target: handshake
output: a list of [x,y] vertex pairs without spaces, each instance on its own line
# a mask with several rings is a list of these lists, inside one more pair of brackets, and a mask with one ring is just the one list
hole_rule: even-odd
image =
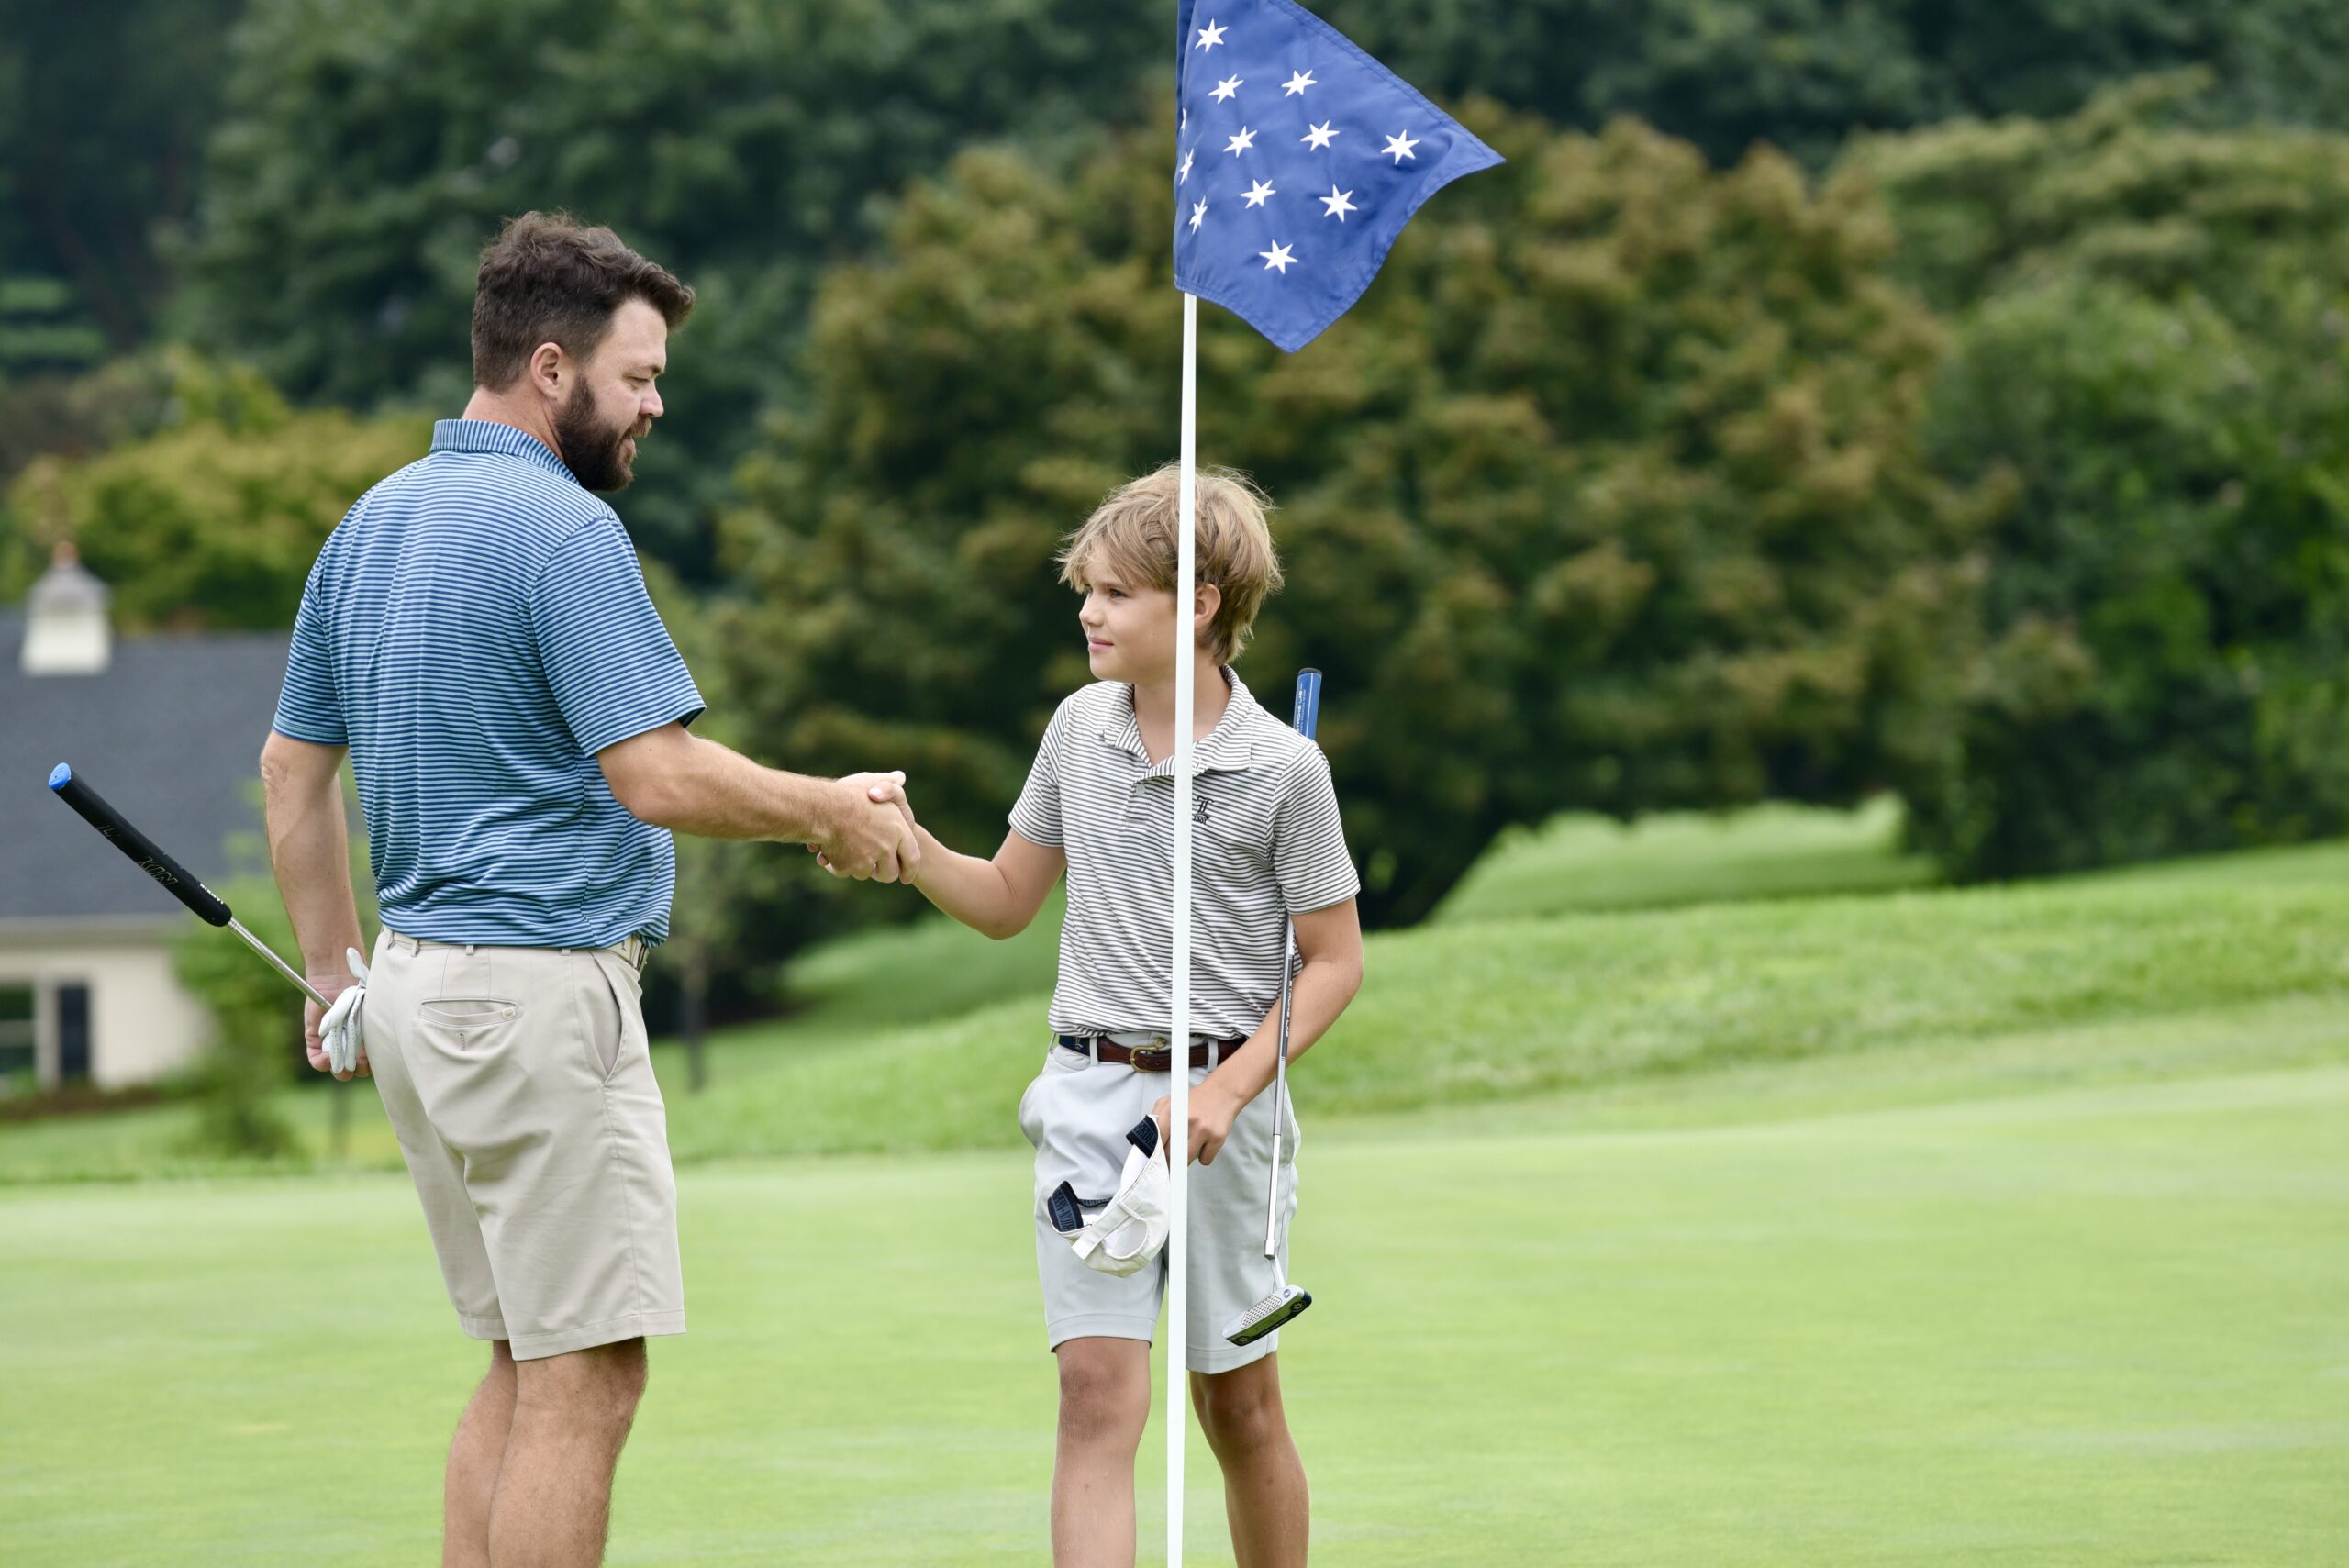
[[826,873],[835,877],[913,884],[921,858],[921,835],[905,793],[904,773],[858,773],[833,782],[836,795],[828,816],[829,835],[806,843]]

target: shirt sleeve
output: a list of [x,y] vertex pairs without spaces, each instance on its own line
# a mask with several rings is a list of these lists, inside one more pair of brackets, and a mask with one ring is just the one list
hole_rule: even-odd
[[1275,814],[1272,863],[1286,908],[1293,916],[1334,906],[1358,894],[1361,884],[1344,839],[1341,817],[1327,758],[1314,748],[1292,771]]
[[633,547],[617,517],[607,516],[576,529],[544,563],[531,593],[532,627],[540,660],[552,695],[580,749],[588,755],[674,721],[690,722],[705,709],[702,696],[649,595]]
[[348,732],[335,682],[328,612],[322,599],[320,582],[325,558],[323,551],[306,582],[288,651],[287,667],[272,728],[291,739],[324,745],[347,745]]
[[1008,817],[1011,828],[1023,838],[1043,848],[1064,848],[1059,773],[1059,751],[1066,726],[1067,706],[1064,702],[1048,725],[1027,780]]

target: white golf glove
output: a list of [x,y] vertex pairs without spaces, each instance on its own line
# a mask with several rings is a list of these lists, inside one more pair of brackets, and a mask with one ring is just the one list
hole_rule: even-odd
[[346,949],[346,956],[355,983],[338,995],[320,1022],[321,1043],[327,1054],[328,1071],[339,1075],[355,1071],[363,1042],[361,1015],[369,972],[356,949]]

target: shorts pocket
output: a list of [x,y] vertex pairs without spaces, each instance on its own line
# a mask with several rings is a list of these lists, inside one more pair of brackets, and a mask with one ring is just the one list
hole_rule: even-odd
[[429,999],[417,1004],[417,1023],[462,1049],[484,1048],[511,1030],[521,1010],[518,1004],[503,999],[452,997]]
[[1041,1147],[1042,1133],[1041,1116],[1035,1106],[1039,1093],[1054,1069],[1054,1059],[1066,1053],[1055,1046],[1048,1048],[1042,1068],[1023,1091],[1017,1110],[1018,1124],[1023,1135],[1032,1147]]
[[584,1017],[582,1033],[587,1049],[589,1067],[599,1082],[608,1084],[619,1064],[626,1041],[629,1008],[599,957],[587,955],[593,977],[582,977],[577,985]]

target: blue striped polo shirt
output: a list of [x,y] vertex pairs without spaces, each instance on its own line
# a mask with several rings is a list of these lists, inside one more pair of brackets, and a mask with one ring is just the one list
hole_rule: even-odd
[[649,596],[632,544],[615,511],[580,486],[552,450],[518,428],[487,420],[441,420],[428,455],[382,481],[359,499],[320,551],[300,604],[273,728],[297,740],[348,747],[366,821],[383,924],[412,937],[498,945],[604,946],[638,934],[656,942],[666,936],[675,872],[670,831],[634,818],[612,795],[595,756],[603,748],[702,711],[703,699]]

